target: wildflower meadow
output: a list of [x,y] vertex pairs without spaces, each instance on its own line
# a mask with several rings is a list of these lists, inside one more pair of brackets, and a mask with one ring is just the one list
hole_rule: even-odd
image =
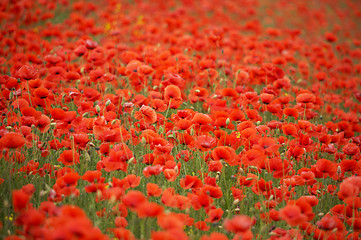
[[7,240],[66,240],[70,239],[99,240],[122,239],[185,240],[189,239],[214,240],[298,240],[302,239],[329,240],[361,240],[361,27],[361,0],[233,0],[227,1],[205,0],[56,0],[0,0],[0,238]]

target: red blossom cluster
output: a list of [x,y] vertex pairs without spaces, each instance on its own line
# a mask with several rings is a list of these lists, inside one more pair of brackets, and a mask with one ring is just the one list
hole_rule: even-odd
[[[186,239],[199,238],[203,240],[234,239],[358,239],[361,232],[361,116],[361,44],[358,26],[361,15],[359,2],[334,0],[312,1],[255,0],[217,1],[213,0],[191,1],[70,1],[23,0],[0,2],[0,149],[1,169],[0,194],[11,194],[11,209],[0,212],[0,230],[5,239],[168,239]],[[10,213],[16,217],[10,221]]]

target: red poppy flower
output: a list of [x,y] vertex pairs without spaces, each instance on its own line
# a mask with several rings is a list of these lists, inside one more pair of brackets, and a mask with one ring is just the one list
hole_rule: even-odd
[[137,207],[136,211],[138,215],[140,218],[151,217],[156,217],[162,214],[164,210],[164,208],[158,204],[154,202],[151,202],[145,201]]
[[183,229],[185,225],[185,222],[183,218],[176,213],[171,213],[167,214],[163,214],[158,217],[157,221],[158,225],[164,229],[170,229],[168,230],[175,229]]
[[192,200],[192,204],[194,209],[200,209],[202,207],[206,208],[210,206],[213,202],[213,199],[204,191],[200,191],[200,192],[194,195],[195,196],[191,198]]
[[212,209],[207,212],[208,217],[209,216],[205,221],[215,223],[213,222],[217,222],[220,221],[223,215],[224,211],[220,208],[215,208],[217,209]]
[[351,156],[352,156],[360,152],[360,150],[358,146],[356,144],[352,143],[347,143],[343,148],[343,152],[348,155]]
[[[228,240],[229,238],[225,235],[222,233],[215,232],[211,233],[209,236],[203,235],[201,238],[201,240]],[[208,231],[207,229],[206,231]]]
[[263,151],[255,149],[251,149],[247,151],[246,151],[244,155],[242,157],[242,163],[246,166],[257,166],[264,165],[264,162],[266,158],[266,156]]
[[157,115],[156,113],[151,107],[143,105],[140,109],[140,110],[135,112],[134,117],[135,119],[139,120],[144,119],[146,123],[151,124],[155,123],[157,120]]
[[296,137],[297,137],[298,130],[296,126],[295,125],[290,123],[291,124],[284,124],[282,127],[283,133],[286,135],[290,135]]
[[361,206],[361,198],[359,197],[349,197],[343,200],[347,207],[350,208],[355,209],[359,209]]
[[194,144],[196,145],[194,146],[204,151],[209,150],[216,146],[217,141],[216,140],[216,139],[210,136],[206,135],[202,135],[198,137]]
[[349,171],[353,173],[360,172],[360,167],[357,162],[356,160],[349,159],[345,159],[340,162],[341,171],[344,173]]
[[208,115],[201,113],[196,113],[193,118],[192,121],[197,124],[204,125],[211,124],[212,120]]
[[38,78],[39,77],[39,73],[37,69],[33,66],[24,65],[17,71],[16,76],[27,81]]
[[227,231],[234,233],[246,232],[248,230],[255,224],[255,221],[251,218],[247,216],[243,215],[237,215],[232,218],[233,219],[228,219],[224,221],[224,226]]
[[271,103],[274,98],[274,95],[272,94],[266,93],[262,93],[260,94],[260,98],[262,102],[262,103],[267,104]]
[[124,228],[129,225],[128,224],[128,223],[126,219],[126,218],[119,216],[115,218],[114,223],[115,221],[115,226],[118,228]]
[[225,88],[221,90],[221,95],[224,97],[229,97],[236,98],[238,95],[237,91],[235,89],[231,88]]
[[191,126],[192,122],[189,120],[185,119],[181,119],[176,123],[176,127],[181,130],[185,130],[189,128]]
[[180,186],[184,189],[197,188],[201,188],[203,185],[201,180],[196,176],[194,176],[186,175],[184,179],[183,177],[180,181]]
[[43,87],[40,87],[36,89],[35,88],[34,95],[37,97],[41,99],[43,99],[47,98],[49,94],[49,90],[47,88]]
[[319,159],[316,164],[316,170],[321,173],[324,174],[324,177],[328,176],[333,177],[335,176],[337,171],[337,167],[334,163],[329,160],[325,159]]
[[280,218],[287,222],[290,226],[294,226],[293,227],[302,225],[303,223],[307,221],[307,219],[306,215],[302,214],[301,208],[299,206],[295,205],[289,205],[290,204],[287,205],[279,211],[279,214]]
[[58,159],[58,161],[63,163],[64,165],[69,166],[80,163],[79,158],[79,154],[74,150],[64,150],[60,155]]
[[279,146],[273,138],[267,137],[263,137],[258,139],[258,144],[254,146],[255,149],[259,149],[263,150],[268,154],[272,154],[277,152],[280,146]]
[[195,223],[194,226],[198,229],[202,231],[208,231],[210,228],[205,221],[199,221]]
[[219,146],[214,149],[213,150],[211,154],[212,154],[212,158],[216,161],[223,160],[227,162],[230,166],[234,166],[238,164],[238,159],[235,151],[233,148],[225,146]]
[[26,193],[22,190],[14,190],[12,193],[12,201],[15,213],[16,212],[18,212],[26,208],[29,203],[31,197],[32,196]]
[[195,87],[193,88],[192,88],[188,97],[191,102],[194,103],[198,101],[205,101],[209,94],[208,90],[205,88],[199,87]]
[[166,179],[171,182],[175,181],[178,176],[179,176],[180,172],[179,170],[175,169],[169,169],[165,168],[167,169],[163,169],[163,173]]
[[143,175],[148,178],[149,177],[153,175],[158,175],[163,171],[163,167],[160,165],[155,165],[153,166],[148,166],[143,169]]
[[49,117],[43,114],[42,114],[39,119],[38,122],[38,127],[41,132],[44,133],[49,130],[51,121]]
[[331,42],[336,42],[337,41],[337,37],[332,33],[330,32],[326,32],[325,34],[325,38],[327,41],[333,43]]
[[62,120],[64,118],[65,112],[63,109],[59,108],[53,108],[52,110],[51,108],[51,113],[52,117],[56,120]]
[[339,198],[344,199],[346,197],[354,197],[358,196],[360,192],[360,188],[357,186],[348,181],[345,181],[340,184]]
[[132,209],[136,209],[142,204],[146,201],[146,197],[144,196],[142,192],[138,191],[130,190],[127,194],[123,196],[122,201],[124,205]]
[[64,183],[65,182],[68,186],[71,185],[77,185],[77,182],[80,178],[79,174],[76,172],[70,172],[63,176]]
[[347,220],[347,224],[352,227],[354,231],[358,231],[358,233],[361,229],[361,217],[352,217],[348,219]]
[[313,94],[309,93],[303,93],[299,94],[296,98],[297,103],[304,103],[302,104],[310,103],[314,103],[316,101],[316,97]]
[[223,167],[222,162],[218,161],[208,161],[208,167],[209,171],[213,172],[217,172],[221,171]]
[[3,148],[10,148],[14,149],[22,147],[25,143],[25,139],[23,135],[19,133],[13,132],[7,132],[9,133],[5,133],[5,135],[0,138],[0,149]]
[[157,184],[151,183],[147,183],[147,186],[146,187],[148,196],[154,196],[158,197],[162,194],[162,190]]
[[179,87],[175,85],[168,85],[164,90],[164,99],[167,101],[173,100],[177,101],[182,100],[181,93],[181,91]]
[[254,122],[261,121],[264,119],[259,115],[258,111],[257,111],[253,109],[248,109],[244,111],[246,112],[248,118],[252,121]]
[[168,106],[167,105],[163,100],[159,99],[155,99],[151,100],[152,107],[153,107],[155,111],[159,112],[163,112],[167,110]]
[[326,144],[327,146],[331,141],[331,137],[327,134],[322,135],[324,136],[319,137],[319,141],[322,143]]
[[229,116],[231,121],[244,121],[246,120],[245,115],[242,110],[238,109],[233,109],[230,114],[230,116]]
[[127,161],[134,157],[133,152],[124,144],[120,144],[122,145],[116,145],[119,147],[116,147],[111,150],[110,149],[109,157],[104,158],[102,161],[105,167],[105,171],[109,172],[112,171],[117,170],[126,171],[128,165]]
[[297,109],[293,108],[285,108],[283,111],[284,115],[286,115],[286,118],[290,116],[295,117],[293,118],[297,119],[299,115]]

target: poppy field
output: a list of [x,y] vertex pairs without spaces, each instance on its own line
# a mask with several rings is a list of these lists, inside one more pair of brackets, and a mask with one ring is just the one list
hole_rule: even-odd
[[8,240],[31,239],[57,240],[78,239],[125,239],[182,240],[186,239],[219,240],[233,239],[238,240],[361,239],[361,27],[361,2],[350,0],[289,1],[283,0],[237,0],[231,1],[197,0],[148,1],[144,0],[57,0],[0,1],[0,238]]

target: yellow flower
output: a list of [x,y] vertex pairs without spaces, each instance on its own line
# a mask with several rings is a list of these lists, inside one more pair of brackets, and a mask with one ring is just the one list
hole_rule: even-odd
[[119,2],[119,4],[117,4],[115,9],[115,13],[119,13],[121,9],[121,5],[122,6]]
[[5,219],[6,220],[13,221],[13,215],[11,212],[10,216],[6,216]]
[[111,28],[111,24],[110,23],[106,23],[105,26],[105,31],[109,31]]
[[142,15],[140,15],[139,17],[138,15],[137,22],[136,24],[139,25],[143,25],[144,23],[144,19],[143,21],[144,16]]

